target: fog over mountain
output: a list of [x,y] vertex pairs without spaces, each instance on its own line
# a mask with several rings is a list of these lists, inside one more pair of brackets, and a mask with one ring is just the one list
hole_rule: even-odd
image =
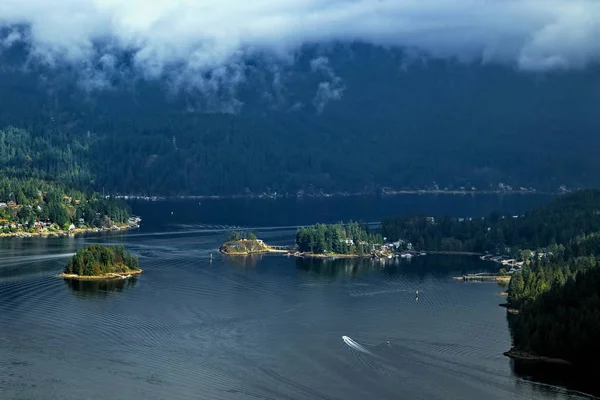
[[[158,0],[150,2],[141,0],[4,0],[0,6],[0,24],[6,28],[1,41],[3,48],[26,42],[31,57],[52,66],[68,63],[80,68],[97,70],[96,79],[124,71],[118,60],[125,52],[131,56],[130,70],[147,78],[170,78],[183,84],[209,90],[216,84],[235,84],[244,79],[247,67],[245,62],[260,55],[277,64],[293,63],[301,46],[307,44],[358,41],[371,44],[415,49],[430,56],[480,60],[485,63],[495,62],[513,65],[525,70],[541,70],[555,68],[581,68],[598,60],[600,47],[596,39],[600,25],[600,4],[590,0],[409,0],[327,0],[293,1],[260,0],[249,2],[238,0]],[[210,80],[202,75],[211,70]]]
[[102,186],[117,192],[199,194],[311,190],[371,191],[384,187],[496,187],[500,183],[554,190],[559,186],[594,186],[600,184],[600,162],[592,150],[600,146],[600,76],[597,64],[600,53],[600,3],[582,0],[327,0],[291,1],[113,0],[3,0],[0,9],[0,127],[12,126],[26,131],[10,131],[0,143],[7,156],[0,166],[6,173],[68,178],[80,185]]

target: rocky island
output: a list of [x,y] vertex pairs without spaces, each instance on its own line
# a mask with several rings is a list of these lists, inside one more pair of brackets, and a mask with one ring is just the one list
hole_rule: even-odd
[[222,254],[231,255],[246,255],[268,253],[286,253],[287,251],[285,248],[281,247],[276,248],[268,245],[256,237],[254,233],[250,232],[246,234],[241,234],[238,232],[231,232],[229,235],[228,241],[221,246],[219,250]]
[[68,263],[60,277],[65,279],[88,280],[125,279],[143,272],[139,267],[139,261],[137,257],[133,256],[125,250],[123,246],[113,246],[92,245],[78,250],[77,252]]

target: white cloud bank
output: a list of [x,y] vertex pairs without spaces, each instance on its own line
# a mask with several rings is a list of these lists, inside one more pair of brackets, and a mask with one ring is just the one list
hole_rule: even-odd
[[[356,40],[381,45],[411,47],[435,56],[476,57],[488,62],[510,63],[526,70],[540,70],[556,68],[582,68],[600,60],[600,1],[592,0],[150,0],[1,0],[0,5],[0,27],[27,26],[26,35],[22,37],[19,30],[13,30],[0,39],[0,48],[25,40],[31,45],[32,55],[50,64],[68,62],[109,71],[115,67],[115,61],[123,51],[133,54],[133,70],[149,78],[163,77],[168,70],[177,70],[172,80],[182,85],[192,81],[204,91],[218,92],[223,81],[235,83],[244,79],[243,62],[250,55],[261,54],[275,60],[286,60],[300,46],[307,43]],[[333,82],[327,87],[319,88],[322,98],[341,96],[342,87]],[[193,80],[195,76],[210,72],[210,79]]]

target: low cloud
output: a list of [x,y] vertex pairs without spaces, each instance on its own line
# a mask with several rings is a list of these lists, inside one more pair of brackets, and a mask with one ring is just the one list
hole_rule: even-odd
[[[358,41],[380,45],[416,49],[420,54],[513,65],[525,70],[537,70],[583,68],[600,60],[600,3],[594,0],[258,0],[251,1],[233,0],[64,0],[3,0],[0,4],[0,50],[26,41],[32,59],[51,67],[68,63],[84,70],[91,88],[106,86],[111,74],[123,72],[118,60],[126,54],[131,60],[128,73],[148,79],[166,79],[185,90],[196,90],[224,98],[235,97],[235,87],[247,77],[246,60],[259,56],[284,64],[294,61],[294,53],[305,44],[339,41],[343,42]],[[315,99],[319,110],[319,100],[341,98],[344,86],[332,78],[320,83]]]
[[313,104],[318,113],[322,113],[326,105],[333,100],[340,100],[342,97],[344,89],[342,79],[337,76],[332,68],[330,67],[328,57],[320,56],[310,61],[311,70],[314,72],[321,72],[327,80],[320,82],[315,96],[313,100]]

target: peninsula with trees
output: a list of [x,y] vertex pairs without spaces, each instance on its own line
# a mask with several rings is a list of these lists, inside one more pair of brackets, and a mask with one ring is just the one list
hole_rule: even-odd
[[535,257],[530,264],[514,274],[511,280],[508,291],[508,305],[513,311],[509,316],[509,324],[513,339],[513,348],[504,354],[513,358],[536,361],[569,363],[586,366],[595,366],[600,355],[600,347],[597,342],[600,332],[600,232],[579,235],[571,240],[559,251],[543,257]]
[[483,257],[503,264],[501,272],[511,275],[507,296],[508,321],[514,345],[505,355],[520,360],[571,364],[595,367],[600,354],[600,347],[597,339],[600,334],[600,189],[588,189],[561,196],[522,215],[503,215],[496,212],[485,218],[462,218],[414,216],[386,219],[382,224],[382,234],[393,240],[400,239],[411,241],[417,249],[439,251],[489,253]]
[[382,235],[392,242],[400,239],[411,243],[416,250],[431,251],[485,253],[503,255],[513,258],[520,258],[523,250],[529,249],[535,252],[547,247],[565,245],[576,236],[600,231],[600,190],[584,190],[559,196],[546,204],[519,215],[502,214],[495,212],[484,218],[462,217],[438,217],[417,215],[389,218],[382,220]]
[[383,239],[379,233],[371,233],[367,226],[356,222],[351,222],[344,224],[340,222],[332,225],[320,224],[298,228],[295,245],[287,246],[271,246],[256,237],[255,233],[242,233],[234,231],[229,234],[228,241],[219,248],[221,253],[231,255],[244,255],[264,253],[280,253],[300,257],[328,258],[333,257],[369,257],[381,254],[386,249],[383,245]]
[[83,280],[126,279],[135,275],[139,275],[143,272],[139,267],[139,261],[137,257],[133,256],[121,246],[104,246],[96,244],[79,249],[77,252],[66,265],[63,273],[59,276],[66,279]]
[[299,228],[296,235],[296,243],[299,256],[320,257],[369,257],[375,254],[376,250],[381,248],[383,244],[383,238],[380,234],[371,232],[367,226],[356,222],[350,222],[346,224],[340,223],[331,225],[319,224]]

